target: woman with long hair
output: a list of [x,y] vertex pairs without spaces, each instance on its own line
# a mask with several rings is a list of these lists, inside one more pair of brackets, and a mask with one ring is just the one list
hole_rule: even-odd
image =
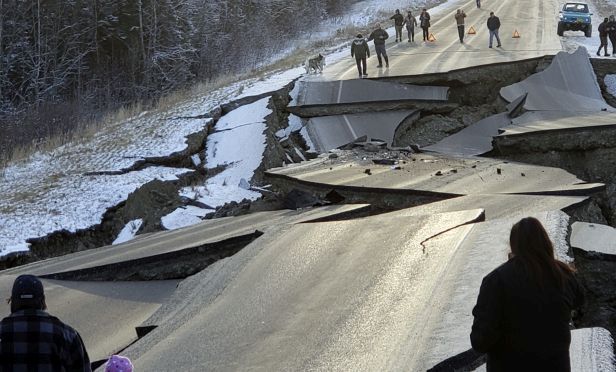
[[570,371],[569,345],[571,340],[570,327],[572,311],[581,307],[584,299],[582,290],[574,276],[574,270],[568,265],[555,259],[553,245],[541,223],[536,218],[528,217],[519,221],[512,227],[510,235],[510,259],[485,277],[482,282],[476,305],[473,310],[474,321],[470,338],[473,347],[476,351],[487,353],[487,371]]

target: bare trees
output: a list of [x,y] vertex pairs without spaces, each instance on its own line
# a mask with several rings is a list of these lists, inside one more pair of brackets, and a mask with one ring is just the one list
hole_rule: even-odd
[[315,28],[327,14],[357,0],[33,0],[0,0],[0,128],[4,130],[8,113],[25,113],[34,118],[46,116],[32,112],[52,105],[58,113],[64,105],[67,112],[93,112],[138,100],[154,99],[167,92],[196,82],[249,69],[269,60],[277,53],[289,47],[294,38]]

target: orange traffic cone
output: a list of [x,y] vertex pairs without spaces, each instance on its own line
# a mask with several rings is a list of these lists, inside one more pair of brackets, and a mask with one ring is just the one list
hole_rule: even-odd
[[435,42],[436,40],[435,36],[431,33],[430,34],[428,38],[428,41],[431,42]]
[[476,31],[472,25],[468,31],[468,34],[471,35],[477,34],[476,33]]
[[517,29],[516,29],[513,34],[512,38],[520,38],[520,34],[518,33]]

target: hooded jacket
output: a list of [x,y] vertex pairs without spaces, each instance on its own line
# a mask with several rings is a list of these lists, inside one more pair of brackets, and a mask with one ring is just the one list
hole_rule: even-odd
[[368,45],[365,39],[363,37],[361,38],[357,38],[353,40],[351,47],[351,56],[356,58],[357,59],[363,59],[367,57],[370,57],[370,53]]

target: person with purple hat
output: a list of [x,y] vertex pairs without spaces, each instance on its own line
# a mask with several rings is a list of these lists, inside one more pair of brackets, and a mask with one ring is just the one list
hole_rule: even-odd
[[90,361],[83,342],[78,332],[55,317],[47,313],[43,284],[35,275],[20,275],[14,282],[10,299],[11,314],[0,322],[0,371],[80,371],[91,372]]
[[105,366],[105,372],[133,372],[133,366],[129,358],[123,356],[117,355],[112,355],[107,362]]

